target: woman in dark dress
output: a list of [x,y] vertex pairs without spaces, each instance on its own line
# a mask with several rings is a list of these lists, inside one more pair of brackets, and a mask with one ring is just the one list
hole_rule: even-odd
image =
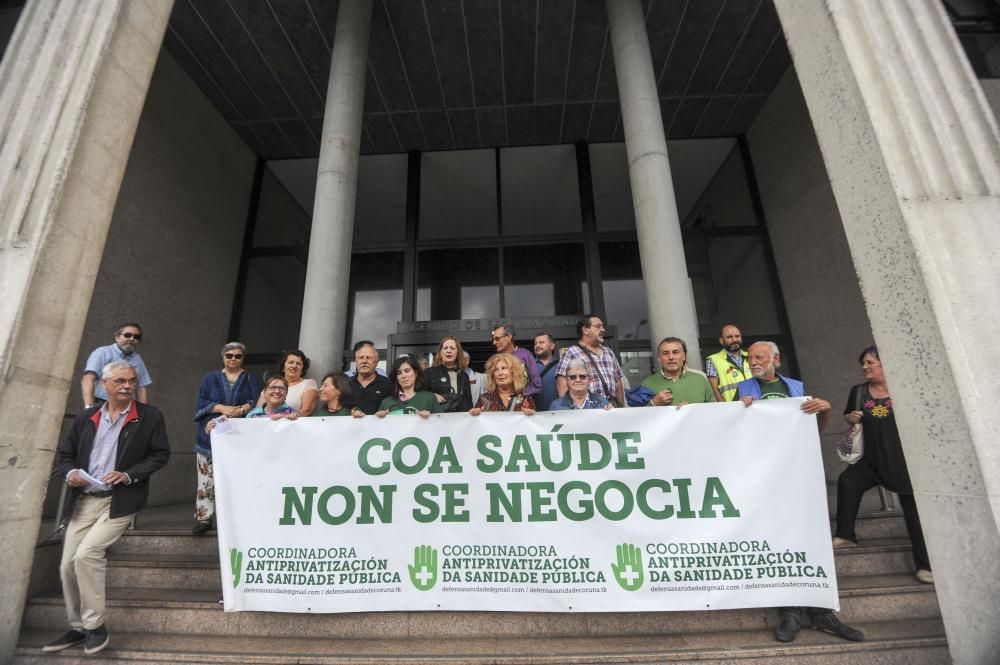
[[437,395],[437,400],[442,406],[442,410],[449,412],[467,412],[473,405],[469,375],[465,372],[467,365],[461,344],[455,336],[447,336],[442,339],[431,367],[424,372],[427,388]]
[[918,580],[925,583],[933,583],[933,577],[899,434],[895,421],[892,402],[877,348],[873,346],[864,350],[859,358],[866,381],[852,388],[845,410],[845,420],[851,424],[862,423],[864,443],[864,453],[860,460],[849,466],[838,478],[836,532],[832,542],[835,548],[856,547],[855,521],[863,494],[869,489],[880,485],[898,494],[906,526],[912,545]]

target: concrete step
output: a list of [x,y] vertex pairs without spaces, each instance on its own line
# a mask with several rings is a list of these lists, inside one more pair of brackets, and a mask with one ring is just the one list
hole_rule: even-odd
[[143,554],[188,555],[211,555],[218,556],[218,540],[214,530],[200,536],[195,536],[189,533],[164,530],[137,530],[126,532],[109,550],[109,555],[122,554]]
[[264,637],[194,637],[183,634],[132,633],[114,630],[109,648],[94,656],[84,656],[79,647],[52,655],[40,653],[39,647],[58,636],[58,631],[29,631],[21,634],[14,662],[20,665],[41,665],[56,662],[67,664],[116,665],[135,662],[200,664],[215,663],[291,664],[426,665],[494,665],[654,663],[697,663],[701,665],[721,665],[725,663],[784,663],[799,665],[936,665],[949,662],[942,622],[933,619],[877,622],[856,625],[865,632],[866,642],[853,643],[805,628],[793,644],[776,643],[769,629],[712,633],[678,633],[623,637],[601,636],[534,638],[441,639],[418,634],[404,639],[360,639]]
[[[108,588],[109,625],[122,632],[163,632],[226,636],[246,636],[340,638],[404,638],[417,635],[445,638],[499,638],[646,635],[761,629],[774,626],[777,612],[767,608],[694,612],[610,613],[425,612],[398,612],[318,614],[281,614],[262,612],[224,613],[219,605],[217,585],[205,590],[132,588]],[[909,574],[844,577],[839,581],[842,617],[848,623],[938,618],[940,614],[933,586],[920,584]],[[61,594],[45,594],[30,599],[25,609],[24,630],[58,629],[66,623]]]
[[910,541],[904,538],[875,538],[860,540],[858,547],[838,549],[834,551],[838,578],[862,575],[877,575],[915,572]]
[[154,557],[146,554],[116,554],[109,557],[107,570],[106,587],[111,588],[187,589],[203,590],[210,589],[221,589],[220,563],[217,555],[162,554]]
[[[859,513],[856,523],[856,534],[861,542],[871,539],[894,538],[901,538],[908,539],[905,523],[901,513],[897,510],[893,512],[885,512],[881,511],[864,513]],[[834,531],[835,523],[831,518],[831,535]]]

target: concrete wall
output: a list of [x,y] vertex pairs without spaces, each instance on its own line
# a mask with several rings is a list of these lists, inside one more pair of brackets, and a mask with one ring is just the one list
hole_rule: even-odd
[[843,467],[836,456],[835,443],[845,425],[839,414],[844,410],[850,387],[863,379],[856,359],[861,350],[872,343],[872,333],[839,214],[811,121],[794,70],[789,69],[748,131],[747,137],[770,235],[801,374],[810,393],[831,401],[834,413],[823,440],[828,480],[834,480]]
[[982,87],[988,102],[992,109],[995,116],[1000,120],[1000,79],[979,79],[980,83]]
[[[219,352],[227,336],[256,157],[166,51],[161,51],[125,173],[96,284],[77,361],[78,377],[92,348],[113,342],[112,330],[120,321],[137,320],[143,327],[144,336],[139,349],[155,382],[150,387],[150,401],[165,413],[173,456],[167,467],[156,474],[151,482],[151,504],[192,502],[196,484],[192,447],[194,440],[192,417],[199,383],[205,372],[222,367]],[[67,403],[67,413],[79,413],[82,402],[77,381]]]

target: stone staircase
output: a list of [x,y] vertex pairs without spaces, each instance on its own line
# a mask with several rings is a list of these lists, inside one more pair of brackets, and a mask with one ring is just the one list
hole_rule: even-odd
[[[221,582],[215,536],[190,536],[189,506],[152,509],[141,514],[138,529],[129,532],[112,548],[107,578],[112,643],[103,653],[87,658],[79,647],[56,654],[42,654],[38,648],[66,629],[62,597],[55,588],[29,598],[14,663],[275,663],[449,664],[618,663],[785,663],[827,665],[901,664],[920,665],[950,662],[934,587],[916,582],[902,519],[897,513],[871,512],[858,517],[859,548],[836,551],[842,620],[865,631],[866,642],[852,643],[805,628],[794,643],[786,645],[772,640],[776,611],[761,609],[650,613],[623,613],[399,612],[336,614],[224,613],[217,601]],[[40,555],[36,563],[53,560],[52,552]]]

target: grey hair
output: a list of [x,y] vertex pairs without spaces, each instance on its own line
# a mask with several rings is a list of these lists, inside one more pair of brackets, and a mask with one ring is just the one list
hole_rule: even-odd
[[498,329],[502,329],[505,331],[504,336],[509,336],[513,339],[516,339],[516,332],[512,324],[499,323],[493,327],[493,332]]
[[246,348],[245,345],[237,341],[233,341],[223,345],[221,354],[234,349],[238,349],[242,351],[245,356],[246,352]]
[[571,371],[572,369],[577,368],[581,369],[589,375],[589,368],[587,363],[583,359],[579,358],[574,358],[569,361],[567,368],[567,372]]
[[[752,346],[759,344],[765,345],[768,349],[772,356],[780,356],[780,352],[778,346],[774,342],[765,340],[761,340],[751,345]],[[777,368],[781,367],[780,361],[775,361],[774,365],[776,369]]]
[[107,364],[102,368],[101,379],[106,380],[111,378],[111,374],[116,370],[121,369],[128,369],[137,373],[134,367],[126,361],[122,360],[116,360],[118,361],[113,361]]

